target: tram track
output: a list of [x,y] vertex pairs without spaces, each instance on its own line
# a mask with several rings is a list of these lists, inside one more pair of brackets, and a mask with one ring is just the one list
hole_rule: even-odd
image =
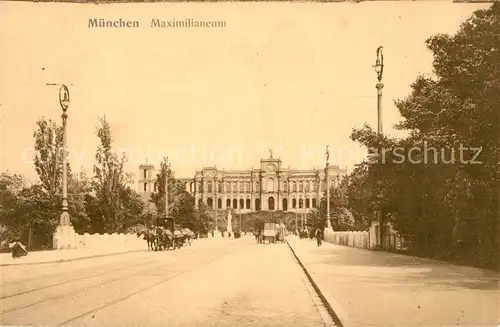
[[[57,272],[48,274],[40,276],[27,278],[17,279],[13,281],[7,282],[2,282],[2,287],[8,286],[12,286],[41,280],[59,277],[62,275],[59,271]],[[38,265],[46,269],[46,265],[49,265],[49,268],[57,268],[61,265],[72,264],[72,262],[60,262],[56,263],[42,263]],[[117,261],[102,265],[97,266],[100,268],[110,267],[115,265],[123,263],[125,264],[130,263],[130,257],[129,259]],[[91,267],[86,266],[70,272],[75,274],[75,272],[79,273],[87,271],[92,271],[96,268],[93,266],[89,266]],[[127,255],[130,253],[125,253],[123,254]],[[16,267],[21,267],[20,265]]]
[[[102,282],[61,294],[44,298],[40,300],[17,306],[1,310],[1,316],[21,311],[43,303],[73,296],[80,293],[114,283],[126,281],[145,274],[156,273],[160,270],[166,273],[175,271],[172,267],[172,262],[161,262],[155,261],[152,268],[151,266],[145,269],[141,269],[132,273],[119,276],[119,277],[106,280]],[[212,262],[221,259],[230,253],[224,253],[224,254],[213,259],[208,260],[201,265],[197,265],[195,269],[190,269],[182,270],[178,273],[163,279],[158,283],[153,284],[133,292],[121,299],[123,300],[139,292],[144,291],[178,276],[192,270],[197,269]],[[208,253],[213,253],[212,249],[198,253],[186,253],[187,255],[198,256],[202,257]],[[109,306],[109,303],[90,310],[92,311],[99,310]],[[50,287],[55,287],[71,283],[71,281],[52,285]],[[10,296],[12,298],[26,294],[28,292],[24,292]],[[30,291],[33,292],[45,290],[49,287],[45,287]],[[112,303],[118,303],[120,299],[112,301]],[[84,279],[89,279],[96,276],[88,276]],[[108,272],[106,273],[108,274],[116,272],[116,270]],[[0,305],[0,307],[4,307],[4,305]]]
[[[55,278],[61,274],[54,274],[50,276],[45,276],[37,278],[33,278],[25,281],[19,281],[14,283],[10,283],[2,285],[2,295],[0,296],[0,300],[6,299],[42,290],[67,284],[101,276],[118,272],[122,271],[147,264],[157,262],[156,260],[149,260],[145,261],[131,265],[126,263],[121,267],[119,269],[115,269],[92,274],[90,275],[69,279],[67,281],[59,282],[30,289],[19,292],[14,293],[5,295],[3,293],[6,287],[10,287],[21,284],[25,284],[31,282],[38,281],[46,279]],[[116,264],[110,264],[104,267],[112,266]],[[107,269],[101,267],[103,270]]]
[[202,264],[198,265],[194,268],[188,269],[183,270],[173,275],[156,282],[152,284],[130,293],[117,299],[104,304],[100,306],[96,307],[81,314],[73,317],[62,322],[54,326],[58,327],[67,325],[79,319],[107,308],[117,304],[126,300],[133,296],[141,293],[163,284],[181,276],[186,273],[194,271],[220,260],[232,254],[230,253],[226,253],[214,259],[208,260]]

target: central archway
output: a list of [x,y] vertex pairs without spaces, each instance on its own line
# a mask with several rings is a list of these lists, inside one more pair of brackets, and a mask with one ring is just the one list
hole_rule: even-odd
[[271,210],[275,210],[275,202],[274,197],[270,196],[268,199],[268,209]]

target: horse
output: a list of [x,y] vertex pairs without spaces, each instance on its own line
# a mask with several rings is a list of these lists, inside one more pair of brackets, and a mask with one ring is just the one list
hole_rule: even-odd
[[147,240],[148,250],[153,251],[157,250],[156,249],[156,234],[154,230],[150,228],[146,228],[138,232],[137,233],[137,237],[143,236],[143,239]]

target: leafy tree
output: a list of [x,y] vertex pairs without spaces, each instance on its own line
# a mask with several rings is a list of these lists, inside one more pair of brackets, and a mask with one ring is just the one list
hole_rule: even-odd
[[83,233],[91,231],[92,227],[92,223],[86,209],[86,199],[92,192],[92,181],[87,177],[85,172],[81,172],[81,173],[68,179],[68,203],[71,222],[77,233]]
[[96,152],[95,158],[96,162],[94,166],[94,187],[95,197],[91,196],[87,196],[88,208],[90,209],[93,232],[106,232],[111,233],[119,231],[125,227],[124,218],[127,196],[126,185],[127,177],[124,171],[124,166],[126,159],[123,154],[120,158],[112,149],[112,138],[110,126],[105,117],[101,117],[96,130],[96,133],[100,140],[100,144]]
[[[194,214],[190,220],[186,221],[186,227],[189,228],[193,231],[198,232],[204,234],[214,229],[215,226],[213,218],[209,215],[208,211],[205,205],[200,205],[198,209]],[[193,201],[194,204],[194,198]]]
[[[63,143],[63,128],[51,120],[47,120],[43,117],[37,121],[33,135],[35,142],[35,155],[34,162],[36,171],[43,186],[51,195],[56,194],[61,192],[62,182],[63,154],[64,154]],[[67,164],[68,174],[70,174],[69,163]]]
[[392,221],[397,229],[410,244],[411,250],[420,255],[458,260],[466,263],[491,267],[497,265],[499,259],[498,216],[500,189],[499,169],[500,145],[499,97],[500,77],[500,3],[495,3],[489,9],[477,11],[463,23],[455,35],[436,35],[427,40],[427,45],[434,55],[434,77],[418,76],[412,87],[412,92],[406,99],[394,101],[404,119],[396,128],[410,130],[410,137],[398,140],[378,135],[368,126],[353,131],[351,138],[371,149],[384,149],[385,155],[379,152],[373,160],[363,163],[349,178],[353,181],[348,188],[348,204],[354,215],[368,215],[373,208],[383,209],[383,220]]
[[[168,177],[169,203],[169,211],[173,205],[172,200],[171,202],[173,189],[176,183],[175,179],[173,178],[173,174],[168,161],[168,157],[164,157],[161,162],[159,171],[157,175],[156,181],[157,185],[157,192],[151,194],[151,200],[155,205],[158,213],[160,213],[164,216],[166,215],[165,204],[166,199],[165,197],[166,193],[165,184]],[[171,212],[168,213],[171,214]]]
[[164,213],[160,215],[165,217],[165,185],[168,175],[168,191],[169,217],[174,218],[175,220],[176,228],[183,227],[199,231],[205,230],[206,226],[204,220],[208,218],[208,214],[205,211],[199,212],[194,211],[194,197],[187,192],[183,183],[175,179],[175,174],[170,167],[168,162],[168,158],[164,157],[161,162],[159,171],[157,175],[157,192],[152,194],[151,195],[151,201],[156,207],[158,213]]
[[31,248],[51,248],[52,244],[52,236],[55,229],[59,222],[60,206],[56,205],[54,200],[42,184],[37,184],[24,188],[19,194],[19,201],[15,211],[15,223],[14,225],[20,234],[21,239],[27,244],[31,244]]
[[16,217],[16,211],[19,204],[19,193],[27,186],[22,176],[15,174],[10,174],[9,172],[0,173],[0,224],[2,231],[0,234],[0,241],[2,249],[5,248],[6,244],[14,239],[19,238],[22,233],[19,220]]

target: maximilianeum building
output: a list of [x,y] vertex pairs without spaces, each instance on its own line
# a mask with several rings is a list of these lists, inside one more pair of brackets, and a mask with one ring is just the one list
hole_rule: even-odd
[[[268,159],[261,159],[259,168],[248,170],[223,170],[212,167],[206,167],[199,171],[191,178],[176,178],[186,184],[186,190],[194,196],[197,208],[201,203],[212,209],[232,209],[242,213],[262,210],[275,211],[308,212],[319,205],[320,200],[326,192],[328,178],[330,182],[330,187],[337,187],[342,176],[346,174],[346,170],[334,165],[330,165],[322,169],[298,170],[283,167],[280,159],[273,158],[272,154]],[[155,167],[150,164],[139,165],[140,172],[139,185],[139,192],[145,195],[157,190]]]

